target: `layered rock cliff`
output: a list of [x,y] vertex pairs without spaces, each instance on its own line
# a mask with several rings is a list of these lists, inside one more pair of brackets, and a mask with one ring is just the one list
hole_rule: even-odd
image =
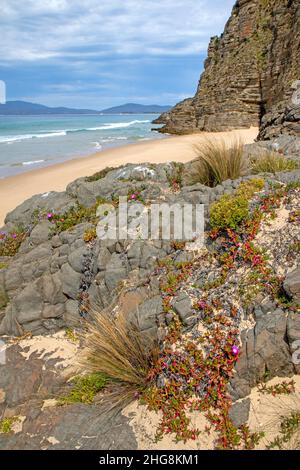
[[180,134],[201,131],[219,131],[252,126],[261,126],[261,138],[270,138],[282,133],[294,135],[300,134],[300,101],[291,98],[295,95],[295,81],[300,79],[300,0],[238,0],[233,9],[232,14],[225,27],[224,33],[219,37],[213,37],[210,42],[204,71],[201,77],[195,97],[184,101],[175,106],[169,113],[165,113],[155,122],[165,124],[161,132]]

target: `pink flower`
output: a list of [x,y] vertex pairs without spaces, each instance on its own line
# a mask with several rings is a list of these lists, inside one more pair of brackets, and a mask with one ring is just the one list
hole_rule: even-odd
[[18,236],[14,233],[11,235],[13,239],[16,239],[17,237]]
[[239,349],[235,344],[232,348],[232,354],[236,356],[239,354]]
[[52,213],[48,213],[47,216],[48,219],[52,219],[53,218],[53,214]]
[[131,197],[131,199],[134,199],[132,200],[136,199],[137,195],[136,197],[136,194],[132,194]]

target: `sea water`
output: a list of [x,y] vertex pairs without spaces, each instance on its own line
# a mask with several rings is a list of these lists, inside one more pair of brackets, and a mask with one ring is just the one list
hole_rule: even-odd
[[158,115],[147,114],[137,115],[62,115],[16,116],[0,116],[0,178],[2,178],[24,172],[28,170],[62,162],[69,159],[87,156],[96,152],[100,152],[108,148],[155,139],[163,138],[162,134],[150,130],[155,126],[151,123]]

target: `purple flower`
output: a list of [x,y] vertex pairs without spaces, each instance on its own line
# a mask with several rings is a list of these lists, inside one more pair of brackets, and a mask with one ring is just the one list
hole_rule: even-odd
[[238,355],[240,350],[239,349],[235,344],[232,348],[232,354],[234,355]]
[[14,233],[10,236],[14,239],[18,238],[16,237],[18,236]]
[[48,219],[52,219],[53,218],[53,214],[52,213],[48,213],[47,216]]

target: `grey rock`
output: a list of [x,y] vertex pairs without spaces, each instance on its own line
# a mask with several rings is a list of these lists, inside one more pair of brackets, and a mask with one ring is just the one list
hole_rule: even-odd
[[161,296],[156,296],[147,300],[138,307],[138,314],[137,319],[139,328],[143,331],[147,330],[148,331],[152,330],[157,332],[158,316],[163,312],[163,308]]
[[68,261],[73,270],[77,272],[78,273],[82,273],[84,270],[84,256],[87,254],[88,250],[86,246],[87,245],[85,245],[81,247],[76,249],[77,250],[72,251],[68,257]]
[[247,423],[249,417],[250,407],[250,399],[248,398],[241,401],[239,401],[233,404],[229,412],[229,416],[234,425],[238,428],[243,425]]
[[42,297],[37,288],[37,284],[29,284],[14,298],[13,303],[15,305],[18,312],[17,317],[18,323],[22,325],[26,323],[34,321],[40,319],[42,316],[43,305],[43,301]]
[[35,210],[42,210],[48,212],[53,211],[57,213],[64,212],[68,209],[73,206],[75,202],[74,199],[64,192],[51,192],[37,195],[36,195],[27,200],[12,211],[7,215],[5,219],[5,223],[20,224],[27,226],[33,218],[33,214]]
[[126,261],[121,255],[114,253],[111,258],[110,262],[105,273],[105,282],[108,289],[112,291],[118,287],[121,281],[127,277],[128,269]]
[[63,304],[58,304],[60,305],[45,305],[43,309],[43,315],[42,313],[43,318],[47,319],[54,318],[62,318],[64,314],[65,308]]
[[38,245],[48,240],[49,236],[49,232],[52,226],[50,222],[48,221],[43,221],[34,227],[34,228],[31,232],[29,239],[29,242],[34,245]]
[[73,300],[69,300],[68,299],[65,305],[65,309],[64,318],[67,325],[72,327],[77,326],[80,324],[79,306],[77,301]]
[[81,279],[81,275],[73,270],[70,265],[66,263],[62,267],[60,275],[60,279],[62,283],[62,289],[63,293],[73,300],[77,300],[79,294],[79,290]]
[[[191,322],[193,325],[193,321],[194,313],[195,313],[192,308],[191,300],[187,294],[185,293],[181,293],[176,300],[173,306],[174,310],[179,316],[182,322],[187,326],[191,326]],[[192,320],[189,319],[192,317]]]
[[300,267],[299,267],[295,269],[295,270],[288,274],[284,282],[284,288],[287,293],[295,302],[300,303]]
[[43,275],[40,282],[43,299],[46,302],[53,305],[65,302],[65,296],[63,295],[61,278],[59,272],[52,275],[48,274]]

